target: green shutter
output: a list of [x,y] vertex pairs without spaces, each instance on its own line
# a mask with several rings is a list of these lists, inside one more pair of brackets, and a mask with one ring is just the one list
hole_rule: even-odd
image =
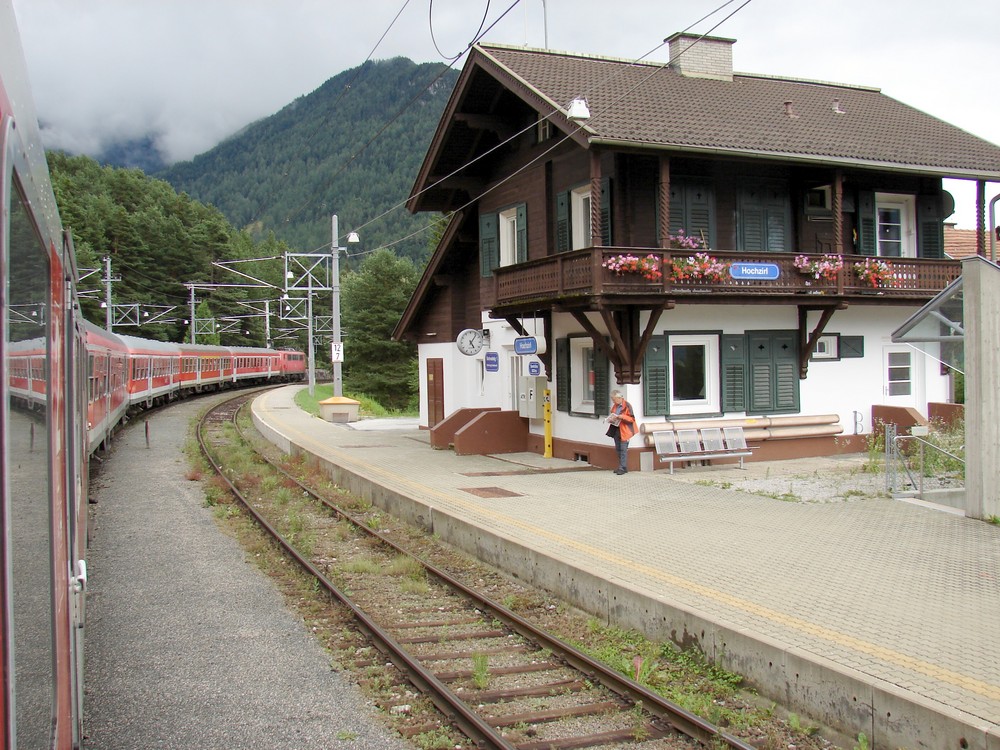
[[842,336],[839,337],[839,355],[841,359],[850,358],[864,358],[864,336]]
[[774,381],[774,411],[793,412],[799,410],[799,363],[797,337],[796,333],[774,333],[772,351],[775,372]]
[[602,416],[608,413],[610,409],[610,394],[611,384],[609,360],[601,348],[594,344],[595,391],[594,400],[595,416]]
[[765,214],[759,189],[755,187],[745,187],[740,189],[738,203],[737,246],[738,250],[746,252],[760,252],[765,250],[766,236]]
[[648,415],[665,415],[669,414],[668,350],[666,336],[656,335],[651,338],[644,357],[642,379],[644,390],[644,412]]
[[570,387],[571,378],[570,365],[570,347],[568,338],[561,338],[556,340],[556,371],[555,376],[556,384],[556,410],[569,413],[571,400]]
[[686,191],[683,183],[672,181],[670,185],[670,210],[669,233],[674,236],[682,229],[687,233]]
[[859,191],[858,196],[857,214],[858,254],[873,256],[877,254],[877,223],[874,192],[870,191]]
[[611,184],[610,178],[605,177],[601,181],[601,203],[600,207],[601,227],[602,244],[606,247],[612,246]]
[[919,195],[916,202],[917,224],[918,257],[939,259],[944,257],[944,248],[943,225],[941,214],[941,197],[937,195]]
[[480,215],[480,268],[482,277],[488,277],[492,275],[492,270],[499,265],[499,237],[498,214],[492,213]]
[[747,368],[746,351],[746,339],[742,334],[721,335],[720,340],[721,354],[720,358],[722,381],[722,412],[741,412],[746,411],[746,372]]
[[516,207],[516,262],[520,263],[524,262],[528,259],[527,240],[526,213],[526,208],[525,204],[521,204]]
[[571,213],[570,191],[557,193],[555,201],[555,252],[565,252],[571,249]]
[[752,184],[742,187],[739,192],[737,233],[738,249],[748,252],[781,252],[787,249],[791,221],[790,200],[787,187],[782,184],[772,184]]
[[689,235],[702,238],[708,247],[714,247],[714,210],[715,206],[714,191],[711,185],[700,183],[687,185],[685,198],[686,206],[685,212],[687,219],[686,231]]

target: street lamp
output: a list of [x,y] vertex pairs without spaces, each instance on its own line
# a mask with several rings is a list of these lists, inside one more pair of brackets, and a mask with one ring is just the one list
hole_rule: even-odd
[[[339,237],[338,215],[332,215],[332,241],[331,245],[332,263],[332,311],[331,328],[332,332],[331,355],[333,370],[333,396],[338,397],[343,396],[342,366],[343,362],[343,347],[341,325],[340,292],[340,252],[343,248],[338,245]],[[352,231],[347,235],[347,242],[351,244],[360,242],[358,234]]]

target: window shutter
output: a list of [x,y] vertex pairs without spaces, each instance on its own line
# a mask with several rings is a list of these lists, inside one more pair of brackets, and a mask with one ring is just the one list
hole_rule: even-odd
[[747,340],[749,351],[749,367],[748,412],[755,413],[764,413],[770,411],[773,407],[773,379],[771,355],[771,339],[768,333],[748,333]]
[[839,355],[841,359],[850,358],[864,358],[864,336],[842,336],[839,337]]
[[782,184],[768,184],[764,185],[747,185],[739,190],[738,221],[738,245],[740,250],[751,252],[783,252],[788,246],[788,238],[791,220],[789,195],[786,187]]
[[739,195],[738,240],[738,249],[745,252],[759,252],[765,250],[766,235],[764,210],[758,189],[750,187],[740,189]]
[[571,218],[570,213],[571,209],[570,196],[570,192],[567,191],[556,194],[555,211],[555,248],[556,252],[565,252],[571,250]]
[[668,368],[668,349],[665,336],[656,335],[651,338],[644,358],[642,378],[644,389],[644,412],[648,415],[667,415],[669,411]]
[[686,191],[683,184],[675,181],[670,183],[670,202],[669,233],[675,236],[682,228],[687,233],[687,216],[685,195]]
[[602,244],[606,247],[612,246],[612,226],[611,203],[611,179],[606,177],[601,180],[601,204],[600,208]]
[[526,208],[525,204],[521,204],[516,207],[516,262],[519,263],[525,262],[528,258],[527,245]]
[[569,413],[570,409],[570,384],[571,380],[570,365],[570,347],[568,338],[561,338],[556,340],[556,410]]
[[796,343],[796,335],[788,333],[778,333],[773,336],[772,354],[774,362],[774,411],[798,411],[799,405],[799,380],[798,349]]
[[919,195],[916,202],[917,224],[918,257],[939,259],[944,257],[943,223],[941,219],[941,205],[940,196],[934,195]]
[[686,187],[686,198],[687,234],[702,238],[708,247],[714,246],[714,210],[715,206],[714,191],[710,185],[704,184],[693,184]]
[[858,249],[859,254],[873,256],[877,254],[876,236],[877,228],[875,205],[875,197],[873,191],[860,191],[858,195],[857,217]]
[[715,245],[714,229],[715,225],[715,202],[713,185],[705,183],[692,183],[679,181],[670,183],[670,215],[669,230],[670,234],[677,234],[681,229],[688,235],[703,238],[709,248]]
[[594,405],[596,416],[602,416],[610,412],[610,392],[611,384],[609,360],[601,348],[595,345],[594,350],[595,385]]
[[722,381],[722,412],[742,412],[746,410],[746,338],[742,335],[721,335],[720,340],[721,354],[720,358]]
[[480,215],[480,268],[482,277],[488,277],[492,275],[493,269],[499,265],[499,236],[498,215],[493,213]]

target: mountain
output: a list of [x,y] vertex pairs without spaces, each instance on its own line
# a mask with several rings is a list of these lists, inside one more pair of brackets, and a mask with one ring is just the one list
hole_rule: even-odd
[[125,141],[116,142],[110,145],[100,154],[95,158],[99,163],[122,168],[139,168],[147,174],[153,174],[167,167],[156,145],[155,140],[152,136],[146,136],[141,138]]
[[417,64],[405,58],[369,62],[334,76],[314,92],[296,99],[274,115],[258,121],[189,162],[178,163],[154,174],[194,199],[217,207],[233,224],[259,238],[273,235],[301,253],[331,246],[331,214],[338,214],[341,235],[358,228],[362,243],[348,249],[366,251],[385,245],[422,266],[429,254],[427,232],[420,231],[432,220],[427,216],[412,216],[403,206],[440,117],[459,74],[439,63]]

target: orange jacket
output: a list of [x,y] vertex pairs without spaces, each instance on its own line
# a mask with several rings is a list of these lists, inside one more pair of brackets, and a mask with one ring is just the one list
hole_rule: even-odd
[[620,428],[620,439],[627,442],[636,432],[634,412],[630,404],[623,399],[620,410],[616,406],[612,406],[611,413],[619,414],[620,420],[619,426]]

